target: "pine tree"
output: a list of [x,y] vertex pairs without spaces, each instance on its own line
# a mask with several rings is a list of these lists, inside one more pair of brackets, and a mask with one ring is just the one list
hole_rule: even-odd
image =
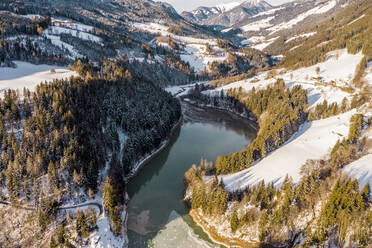
[[81,184],[80,176],[74,168],[73,175],[73,179],[74,183],[78,186],[82,185]]
[[57,240],[59,244],[64,244],[65,242],[65,229],[63,223],[60,222],[58,225],[57,229],[56,233],[57,231]]
[[58,188],[59,184],[58,176],[57,171],[53,162],[51,161],[50,160],[48,167],[48,182],[50,189],[51,193],[55,188]]
[[234,207],[234,209],[230,219],[230,226],[233,233],[235,233],[239,225],[239,219],[237,213],[236,207]]
[[363,188],[361,192],[361,195],[365,204],[368,204],[369,200],[369,195],[371,194],[370,185],[368,182]]
[[58,246],[53,236],[52,238],[51,236],[50,243],[49,247],[52,248],[58,248]]
[[107,211],[112,212],[116,204],[115,203],[114,189],[112,183],[112,181],[110,177],[106,177],[106,179],[103,190],[103,200],[104,206]]

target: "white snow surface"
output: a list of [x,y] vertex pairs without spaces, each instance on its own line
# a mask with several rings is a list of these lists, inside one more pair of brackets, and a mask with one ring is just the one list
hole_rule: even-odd
[[309,37],[314,35],[318,32],[309,32],[311,33],[307,33],[294,36],[285,41],[285,43],[287,43],[298,38],[300,38]]
[[348,175],[358,180],[360,187],[362,188],[368,183],[370,184],[371,194],[372,197],[372,154],[367,154],[369,155],[364,156],[358,160],[344,167],[343,172],[344,172]]
[[263,180],[267,183],[273,182],[276,187],[280,187],[286,175],[290,176],[296,184],[301,180],[300,170],[303,164],[310,159],[321,159],[326,157],[337,141],[348,136],[350,118],[356,111],[349,111],[349,112],[336,116],[316,121],[304,123],[293,137],[282,146],[263,159],[257,162],[249,168],[234,174],[220,176],[223,180],[226,189],[230,191],[235,191],[239,189],[245,189],[246,187],[256,185]]
[[102,39],[101,38],[89,33],[82,31],[68,28],[64,27],[54,26],[52,26],[45,31],[48,35],[52,35],[69,34],[73,36],[81,39],[84,40],[92,41],[97,43],[101,43],[102,41]]
[[349,23],[347,24],[350,25],[355,22],[365,17],[365,14],[364,14],[360,16],[355,19]]
[[93,32],[94,28],[94,27],[84,24],[75,22],[75,21],[65,19],[53,18],[52,17],[52,22],[54,26],[62,26],[68,28],[77,30],[85,32]]
[[70,52],[71,56],[67,56],[70,57],[72,59],[83,57],[83,56],[79,54],[77,50],[71,45],[62,41],[61,42],[60,36],[54,35],[52,35],[44,33],[44,36],[49,39],[50,39],[51,43],[56,46],[61,48],[62,49],[66,49]]
[[[250,168],[237,173],[221,176],[226,186],[226,190],[233,191],[255,185],[263,180],[267,183],[274,182],[276,187],[280,187],[287,173],[292,178],[296,184],[301,179],[300,170],[303,164],[309,159],[321,159],[326,158],[334,145],[337,141],[348,135],[350,117],[356,112],[354,110],[340,115],[316,121],[304,123],[296,134],[286,143],[263,159],[254,163]],[[310,67],[302,68],[292,71],[286,71],[278,70],[277,76],[266,80],[268,72],[259,73],[254,79],[252,78],[232,83],[203,93],[205,94],[219,94],[220,91],[242,87],[246,93],[253,89],[262,89],[276,82],[277,78],[283,78],[286,83],[286,87],[290,88],[296,85],[301,85],[308,93],[309,108],[313,108],[318,104],[326,100],[329,104],[334,102],[341,104],[344,97],[351,100],[352,94],[342,90],[342,87],[348,86],[352,86],[351,82],[354,76],[355,70],[363,57],[361,53],[353,55],[347,53],[346,48],[328,53],[328,57],[326,61]],[[370,80],[368,76],[372,75],[372,63],[368,63],[366,80]],[[319,67],[319,73],[315,72],[317,67]]]
[[331,0],[324,4],[319,5],[314,8],[307,11],[299,15],[287,22],[284,22],[274,26],[273,26],[267,29],[272,32],[271,34],[284,29],[288,29],[291,28],[311,15],[322,14],[327,12],[336,6],[337,2],[336,0]]
[[240,5],[242,3],[238,2],[229,2],[231,3],[226,3],[217,5],[216,8],[217,8],[222,12],[226,12]]
[[[27,62],[15,61],[17,68],[13,68],[5,67],[0,68],[0,92],[4,92],[5,90],[10,89],[16,90],[19,89],[21,90],[25,87],[33,91],[37,85],[43,82],[47,81],[51,81],[55,79],[59,79],[68,78],[72,76],[78,76],[75,72],[71,71],[64,67],[45,65],[35,65]],[[51,73],[50,70],[55,69],[57,73]]]
[[271,16],[267,18],[254,22],[241,27],[242,30],[246,32],[251,31],[258,31],[265,28],[270,27],[273,25],[269,22],[276,17],[275,16]]
[[284,9],[284,7],[277,7],[279,8],[275,8],[262,12],[261,12],[251,17],[254,18],[260,16],[267,15],[271,15],[276,14],[274,13],[280,10]]
[[263,50],[264,49],[271,44],[277,39],[280,37],[278,36],[273,38],[272,38],[264,42],[256,44],[251,47],[259,50]]
[[[121,248],[126,247],[127,243],[128,243],[127,236],[121,237],[123,236],[116,236],[111,232],[109,222],[109,217],[104,214],[102,217],[97,220],[97,224],[98,230],[91,234],[90,238],[89,239],[89,245],[85,247],[88,248]],[[124,210],[122,216],[126,214]]]

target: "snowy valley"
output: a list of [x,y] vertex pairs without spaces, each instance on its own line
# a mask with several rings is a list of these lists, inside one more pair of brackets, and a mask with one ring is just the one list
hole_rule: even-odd
[[0,158],[0,247],[131,247],[261,247],[370,247],[372,242],[372,3],[368,0],[297,0],[274,6],[263,0],[249,0],[198,8],[190,12],[177,13],[170,4],[148,0],[39,1],[5,0],[0,5]]

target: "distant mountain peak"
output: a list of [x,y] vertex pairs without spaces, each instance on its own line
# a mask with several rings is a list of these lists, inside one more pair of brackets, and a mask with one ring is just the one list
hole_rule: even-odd
[[244,1],[236,1],[224,4],[220,4],[214,7],[199,7],[194,10],[190,12],[184,12],[180,14],[187,20],[198,24],[209,25],[213,25],[230,26],[248,17],[270,9],[273,7],[264,0],[246,0]]
[[215,7],[219,9],[223,12],[229,11],[230,10],[240,5],[242,3],[238,1],[236,1],[232,2],[223,4],[220,4],[216,6]]

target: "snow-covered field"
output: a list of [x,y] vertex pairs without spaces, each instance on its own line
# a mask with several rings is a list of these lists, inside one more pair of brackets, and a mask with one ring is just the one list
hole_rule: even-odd
[[338,116],[311,122],[308,122],[302,125],[297,133],[285,144],[251,167],[237,173],[221,176],[223,180],[227,190],[232,191],[239,189],[243,189],[249,186],[255,185],[263,180],[267,183],[274,182],[276,187],[280,187],[286,175],[291,177],[296,184],[301,179],[300,170],[303,164],[309,159],[320,159],[325,158],[337,141],[348,136],[349,128],[349,124],[350,118],[356,111],[350,111],[346,113]]
[[358,160],[344,167],[343,172],[344,172],[350,176],[357,179],[361,188],[365,186],[368,182],[370,184],[371,194],[372,196],[372,154],[367,154],[369,155],[364,156]]
[[[68,78],[72,76],[77,76],[76,73],[64,67],[53,66],[47,65],[35,65],[27,62],[15,61],[17,68],[12,68],[4,67],[0,68],[0,91],[2,94],[5,90],[10,89],[17,90],[17,89],[21,90],[25,87],[33,91],[37,85],[43,82],[47,81],[51,81],[55,79],[59,79]],[[55,69],[55,73],[51,73],[51,69]]]
[[278,36],[276,37],[275,37],[261,43],[259,43],[255,45],[254,45],[251,47],[259,50],[263,50],[264,49],[271,44],[277,39],[280,37]]
[[272,26],[272,24],[270,24],[270,21],[276,17],[274,16],[270,16],[270,17],[251,23],[242,27],[241,26],[242,31],[246,32],[251,31],[258,31],[265,28]]
[[84,32],[93,32],[94,28],[94,27],[84,24],[78,23],[74,21],[65,19],[56,18],[52,18],[52,22],[54,26],[61,26],[76,30],[78,30]]

